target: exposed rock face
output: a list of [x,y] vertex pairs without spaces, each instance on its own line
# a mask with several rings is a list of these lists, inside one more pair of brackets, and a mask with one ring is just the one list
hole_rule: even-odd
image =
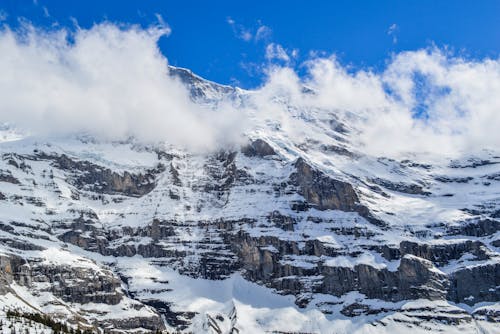
[[456,177],[454,178],[446,176],[439,176],[435,177],[435,179],[440,182],[446,183],[450,183],[454,182],[459,183],[470,183],[468,182],[472,180],[475,178],[471,177]]
[[203,189],[207,192],[215,192],[218,198],[220,198],[228,192],[233,184],[237,176],[237,170],[235,160],[237,152],[220,152],[212,158],[210,162],[205,165],[205,168],[208,174],[215,182],[206,183]]
[[256,156],[261,157],[272,156],[276,154],[274,150],[268,143],[261,139],[256,139],[249,144],[241,148],[242,153],[250,157]]
[[340,155],[346,156],[352,158],[357,158],[358,156],[354,153],[353,153],[344,147],[333,145],[322,145],[321,148],[322,151],[330,153],[330,152],[333,153]]
[[[42,196],[22,196],[10,194],[7,200],[49,212],[36,228],[30,223],[0,223],[0,244],[11,249],[40,253],[48,249],[37,242],[52,243],[52,237],[85,251],[116,259],[145,259],[158,268],[166,267],[191,278],[223,281],[239,271],[247,279],[273,289],[279,293],[295,295],[297,306],[304,307],[314,303],[316,294],[341,299],[352,293],[360,293],[368,299],[394,303],[407,300],[451,301],[473,305],[479,302],[494,302],[498,300],[498,265],[484,263],[496,259],[489,243],[477,240],[429,241],[404,240],[390,245],[378,241],[387,233],[387,227],[381,224],[369,224],[377,221],[368,207],[362,205],[354,184],[335,179],[300,158],[287,164],[279,159],[264,159],[257,161],[287,170],[281,178],[273,177],[265,191],[258,192],[257,187],[264,187],[270,176],[241,165],[238,153],[221,151],[211,155],[192,168],[173,156],[168,157],[169,168],[158,167],[141,173],[114,172],[109,168],[59,155],[15,156],[15,164],[24,166],[19,175],[12,171],[3,173],[19,181],[12,186],[23,187],[22,175],[33,173],[28,162],[49,164],[67,177],[67,183],[82,191],[98,193],[102,198],[99,205],[114,203],[121,208],[117,217],[124,219],[128,211],[126,201],[144,200],[152,211],[159,210],[164,200],[171,205],[183,205],[190,216],[169,216],[167,211],[141,216],[141,223],[116,224],[109,227],[101,221],[109,213],[92,209],[76,209],[82,202],[93,200],[70,194],[71,202],[65,217],[51,214]],[[147,313],[124,319],[110,318],[103,323],[119,332],[140,327],[155,330],[164,326],[161,315],[168,326],[187,331],[200,314],[176,308],[172,302],[164,299],[170,290],[168,281],[158,282],[154,275],[148,276],[152,287],[142,290],[135,289],[134,276],[123,275],[118,268],[108,267],[64,265],[36,258],[0,257],[0,280],[4,286],[0,293],[10,293],[12,281],[39,293],[48,293],[61,302],[77,305],[93,304],[121,307],[126,301],[139,311]],[[444,230],[449,235],[461,235],[474,237],[493,236],[498,230],[498,222],[493,218],[475,220]],[[378,309],[359,301],[342,303],[337,312],[350,317],[388,312],[388,309]],[[236,205],[236,211],[264,194],[277,204],[268,207],[264,201],[255,207],[256,214],[233,219],[226,219],[228,205]],[[243,160],[255,162],[271,153],[264,144],[256,144]],[[250,194],[250,202],[243,205],[233,200],[243,193]],[[221,326],[227,315],[211,316],[209,323]],[[320,304],[318,308],[328,315],[333,304]],[[96,316],[87,321],[92,327],[101,324]],[[457,266],[465,261],[482,264],[471,266]],[[478,317],[493,319],[495,315],[478,313]],[[192,178],[193,172],[203,174],[195,183]],[[458,268],[446,271],[439,269],[454,265]],[[474,315],[464,312],[464,317],[472,321]],[[454,322],[449,314],[442,321]],[[371,260],[367,260],[367,254],[374,254]],[[197,214],[205,219],[192,219]],[[56,187],[49,181],[46,187]],[[21,241],[26,236],[30,241]]]
[[[39,260],[27,261],[15,255],[9,255],[8,257],[0,256],[0,281],[7,283],[3,288],[3,293],[16,293],[7,286],[14,281],[18,284],[25,287],[38,294],[49,292],[57,299],[51,302],[55,305],[62,302],[74,304],[117,305],[126,298],[121,288],[122,281],[109,270],[97,270],[95,266],[85,266],[79,267],[46,263]],[[141,327],[149,330],[164,329],[164,324],[159,316],[151,311],[149,316],[130,317],[127,321],[111,318],[107,320],[93,323],[86,323],[85,326],[93,326],[97,328],[105,328],[104,333],[134,329]],[[75,314],[67,320],[74,324],[81,323],[84,319],[84,315]],[[136,303],[137,311],[142,309],[146,306]]]
[[403,193],[415,195],[430,195],[430,192],[424,191],[422,186],[417,184],[408,184],[400,182],[393,182],[383,179],[378,178],[370,180],[373,182],[390,190]]
[[230,95],[235,93],[235,88],[233,87],[215,84],[207,81],[197,76],[191,71],[187,69],[169,66],[169,74],[173,77],[178,78],[184,84],[189,87],[190,93],[190,97],[195,101],[206,102],[210,102],[214,100],[218,95],[222,94],[226,95]]
[[496,263],[495,264],[485,265],[480,265],[455,271],[451,276],[451,285],[448,297],[453,301],[458,303],[475,304],[479,301],[497,302],[500,298],[500,264]]
[[160,165],[156,168],[148,171],[144,174],[132,174],[125,170],[122,174],[114,172],[107,168],[104,168],[87,161],[74,161],[64,154],[57,156],[53,156],[41,155],[41,158],[45,158],[53,160],[55,166],[70,173],[69,182],[79,189],[108,194],[121,194],[129,196],[138,197],[142,196],[150,192],[155,186],[155,175],[165,170],[164,166]]
[[[341,296],[349,292],[358,291],[364,294],[369,298],[396,301],[408,299],[417,299],[421,297],[429,299],[445,299],[448,292],[449,283],[446,275],[435,268],[432,262],[422,258],[410,255],[403,256],[397,271],[390,271],[384,268],[378,268],[365,264],[359,264],[352,267],[337,266],[320,263],[316,266],[307,269],[294,266],[283,261],[288,256],[299,255],[314,255],[320,257],[324,255],[335,256],[336,254],[317,241],[301,249],[296,243],[284,243],[276,238],[260,238],[256,239],[244,234],[239,234],[237,240],[234,240],[235,250],[239,255],[243,266],[249,279],[261,282],[274,288],[294,294],[313,293],[331,294],[337,296]],[[306,276],[323,277],[313,284],[308,286],[303,283]]]
[[294,218],[289,216],[282,215],[279,211],[274,211],[270,213],[268,217],[269,221],[276,225],[278,227],[286,231],[293,231],[294,229],[294,225],[296,222]]
[[484,260],[489,258],[486,251],[484,244],[478,241],[467,240],[465,241],[434,245],[430,244],[422,244],[406,241],[401,242],[400,247],[400,251],[402,255],[411,254],[431,261],[439,265],[444,265],[452,260],[456,260],[467,254],[473,255],[478,260]]
[[405,256],[401,260],[400,266],[396,272],[391,272],[386,269],[377,269],[368,265],[357,265],[353,268],[333,267],[329,267],[325,268],[325,279],[323,282],[321,291],[339,296],[351,291],[359,291],[371,298],[395,301],[419,298],[416,296],[421,296],[428,299],[444,299],[447,292],[447,281],[445,275],[436,271],[433,264],[429,261],[416,257]]
[[478,237],[482,237],[492,235],[499,231],[500,231],[500,221],[493,219],[481,219],[474,222],[470,222],[460,226],[461,227],[453,227],[449,229],[449,233],[455,235],[462,235]]
[[303,158],[300,158],[294,163],[297,171],[290,176],[290,183],[298,188],[298,193],[304,197],[308,204],[300,203],[294,203],[292,209],[300,211],[308,209],[310,205],[319,210],[337,210],[349,212],[356,212],[373,224],[383,227],[386,225],[383,222],[373,216],[365,206],[359,204],[359,199],[352,185],[346,182],[340,181],[332,178],[308,164]]
[[[163,240],[171,236],[175,236],[174,227],[171,222],[161,221],[155,218],[152,223],[143,227],[137,228],[124,228],[120,231],[105,231],[97,227],[96,222],[80,217],[69,225],[60,225],[59,228],[70,229],[57,237],[61,240],[90,251],[97,252],[103,255],[122,256],[130,257],[137,254],[149,257],[164,257],[169,255],[169,253],[156,244],[159,240]],[[151,242],[147,244],[132,244],[120,243],[120,241],[132,239],[146,237],[151,238]],[[182,253],[172,252],[170,256],[182,255]]]
[[15,184],[19,184],[19,180],[18,180],[14,177],[12,175],[10,172],[11,171],[4,171],[6,172],[0,170],[0,182],[5,182]]
[[299,187],[299,193],[311,204],[320,210],[328,210],[357,211],[359,200],[357,195],[352,186],[348,183],[330,178],[318,170],[312,167],[303,159],[299,158],[295,163],[297,172],[292,174],[291,179],[291,183]]

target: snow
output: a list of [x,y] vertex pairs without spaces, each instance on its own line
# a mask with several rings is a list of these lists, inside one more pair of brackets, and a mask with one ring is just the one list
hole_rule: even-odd
[[[479,320],[461,323],[455,326],[419,319],[419,315],[444,314],[448,317],[458,317],[485,308],[498,311],[499,303],[477,304],[477,308],[440,301],[415,300],[393,303],[370,299],[354,291],[340,297],[311,293],[312,302],[303,310],[295,304],[296,296],[279,294],[275,290],[246,280],[240,271],[215,281],[179,274],[179,269],[198,263],[203,255],[212,252],[222,259],[231,252],[217,248],[223,242],[212,226],[200,228],[200,223],[219,219],[234,222],[234,229],[255,237],[266,237],[296,245],[298,251],[305,253],[306,241],[317,240],[335,256],[287,255],[280,259],[281,264],[311,270],[319,265],[352,268],[360,264],[396,272],[401,260],[390,261],[369,247],[389,246],[396,248],[404,240],[433,245],[448,245],[469,240],[481,240],[489,250],[489,260],[478,260],[468,254],[441,267],[430,266],[430,270],[445,276],[462,268],[499,263],[498,250],[490,244],[498,238],[499,232],[488,238],[443,236],[449,226],[458,226],[479,217],[462,209],[485,208],[491,212],[500,209],[500,182],[492,179],[488,187],[484,183],[486,176],[499,172],[500,165],[495,164],[470,168],[452,168],[448,157],[422,154],[411,157],[413,163],[430,165],[424,168],[394,160],[367,155],[351,138],[357,131],[349,121],[352,116],[342,111],[322,110],[290,105],[286,99],[275,99],[276,104],[263,111],[253,109],[252,92],[235,90],[247,108],[245,117],[254,118],[256,128],[245,134],[247,138],[262,138],[272,146],[278,155],[262,159],[236,155],[236,169],[247,172],[252,182],[235,182],[229,191],[218,194],[205,191],[205,186],[218,181],[206,171],[208,167],[218,172],[224,167],[207,154],[188,152],[164,143],[144,144],[131,140],[120,142],[102,141],[82,136],[56,137],[34,137],[10,126],[0,127],[0,155],[13,153],[31,158],[35,151],[68,156],[75,160],[88,161],[117,172],[141,173],[163,162],[167,170],[156,178],[156,188],[143,197],[134,198],[118,195],[103,195],[97,200],[90,192],[80,191],[80,200],[71,198],[76,188],[67,182],[68,172],[55,168],[49,161],[26,158],[29,169],[21,170],[0,159],[0,170],[9,172],[22,184],[0,183],[0,192],[8,198],[0,201],[0,221],[15,230],[0,229],[0,237],[42,247],[41,251],[20,250],[3,243],[0,248],[1,255],[13,254],[51,266],[69,266],[88,269],[96,273],[106,270],[131,278],[125,288],[140,300],[155,299],[169,303],[174,312],[197,312],[187,331],[206,332],[207,316],[222,315],[227,331],[230,313],[235,309],[237,316],[236,326],[242,334],[278,331],[319,333],[386,333],[442,331],[447,333],[498,332],[495,324]],[[98,216],[93,226],[108,231],[122,232],[124,228],[136,229],[151,224],[152,220],[175,221],[175,236],[163,238],[159,243],[164,249],[185,252],[186,256],[168,263],[165,258],[147,259],[140,256],[120,257],[104,256],[61,241],[57,238],[79,217],[90,218],[89,212]],[[300,156],[329,176],[351,183],[355,188],[362,204],[389,225],[386,230],[374,225],[354,212],[308,210],[298,212],[291,210],[290,203],[304,199],[294,191],[276,190],[275,186],[286,184],[294,171],[293,162]],[[12,291],[0,296],[0,306],[20,307],[58,314],[76,314],[101,321],[153,315],[151,308],[140,306],[138,301],[125,297],[117,305],[95,304],[71,305],[50,293],[47,284],[38,283],[36,292],[12,282]],[[375,185],[373,179],[383,179],[398,183],[422,185],[431,195],[407,194]],[[343,308],[354,303],[359,303],[385,312],[350,318],[339,313]],[[146,245],[156,241],[147,236],[126,236],[111,243],[111,248],[123,245]],[[294,220],[293,230],[285,231],[269,221],[269,213],[275,211]],[[352,153],[351,157],[322,149],[329,145],[344,147]],[[473,177],[468,183],[436,181],[439,176],[454,178]],[[221,98],[219,92],[201,84],[200,88],[209,89],[208,105]],[[476,159],[498,160],[496,152],[477,152]],[[343,124],[351,134],[343,134],[332,130],[332,120]],[[262,244],[260,250],[278,254],[279,250],[274,245]],[[171,168],[175,168],[182,183],[174,185]],[[303,277],[303,284],[312,284],[321,277]],[[156,150],[162,150],[171,155],[171,160],[159,157]],[[29,202],[30,198],[38,199],[43,205],[38,206]],[[464,157],[456,164],[465,164],[470,157]],[[272,111],[283,117],[279,123]],[[173,192],[179,199],[170,198]]]
[[396,271],[399,266],[399,261],[388,261],[384,259],[378,254],[364,253],[357,257],[343,256],[338,256],[325,261],[325,266],[336,267],[344,267],[354,269],[355,266],[361,264],[370,266],[374,268],[381,269],[387,269],[391,271]]

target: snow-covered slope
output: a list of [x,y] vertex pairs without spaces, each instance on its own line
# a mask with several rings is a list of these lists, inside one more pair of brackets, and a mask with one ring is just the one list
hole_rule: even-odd
[[223,102],[238,108],[255,126],[247,131],[242,145],[228,145],[211,152],[193,152],[165,143],[146,144],[135,141],[112,142],[81,136],[52,138],[27,136],[9,126],[0,127],[0,301],[2,308],[27,313],[44,313],[75,328],[109,332],[168,330],[201,333],[305,332],[310,333],[392,333],[410,329],[416,332],[498,332],[500,289],[500,152],[479,150],[475,155],[450,158],[419,153],[401,161],[368,155],[354,142],[358,129],[349,121],[358,116],[346,112],[294,106],[286,97],[276,96],[274,102],[287,112],[279,117],[256,108],[257,93],[207,82],[187,70],[171,68],[171,72],[189,86],[194,102],[211,107]]

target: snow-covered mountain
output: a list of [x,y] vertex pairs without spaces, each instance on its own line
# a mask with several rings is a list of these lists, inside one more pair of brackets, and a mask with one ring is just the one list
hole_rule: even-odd
[[[261,111],[254,105],[255,93],[206,81],[187,70],[171,67],[169,73],[187,85],[194,103],[210,108],[225,103],[238,108],[255,126],[245,132],[243,143],[226,145],[210,152],[191,151],[166,143],[145,144],[133,139],[118,142],[101,140],[87,136],[61,136],[54,138],[31,136],[7,124],[0,129],[0,301],[2,312],[2,330],[31,328],[39,332],[55,332],[56,325],[39,324],[27,315],[42,314],[73,329],[110,332],[156,331],[209,333],[393,333],[410,330],[417,332],[500,333],[500,152],[484,150],[454,158],[419,153],[402,160],[368,154],[357,142],[356,115],[345,111],[297,106],[284,95],[272,97],[286,112],[286,120]],[[314,90],[304,87],[303,94],[315,94]]]

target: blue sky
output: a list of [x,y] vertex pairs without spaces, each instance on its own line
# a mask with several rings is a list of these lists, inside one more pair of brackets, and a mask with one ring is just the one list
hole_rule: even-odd
[[[161,38],[159,46],[172,65],[186,67],[206,78],[221,83],[236,84],[246,88],[258,86],[263,80],[262,68],[271,61],[285,63],[300,70],[300,64],[309,58],[312,51],[318,54],[336,54],[341,63],[354,68],[364,68],[383,69],[391,54],[406,50],[415,50],[435,45],[441,48],[449,48],[459,55],[474,59],[481,59],[485,57],[498,58],[500,53],[500,1],[426,1],[213,1],[110,1],[0,0],[1,19],[11,27],[16,27],[23,18],[41,27],[74,27],[74,19],[82,27],[87,28],[104,20],[146,26],[157,23],[159,14],[172,30],[170,36]],[[289,61],[279,60],[281,49],[287,53]]]

